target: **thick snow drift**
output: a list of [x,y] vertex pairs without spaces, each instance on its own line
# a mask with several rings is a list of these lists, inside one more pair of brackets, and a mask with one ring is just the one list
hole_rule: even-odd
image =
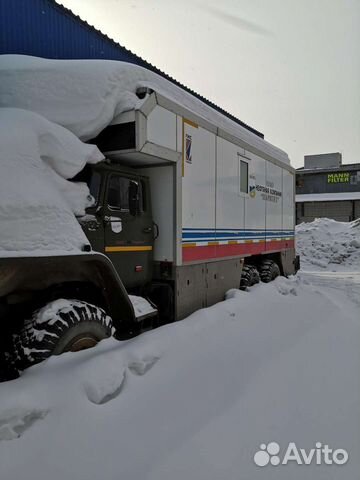
[[[360,364],[360,329],[358,309],[336,284],[321,289],[304,275],[289,279],[279,278],[274,283],[253,287],[249,292],[231,291],[227,301],[196,313],[184,321],[169,325],[126,342],[104,341],[95,349],[53,358],[25,372],[20,379],[0,385],[0,460],[1,478],[8,480],[58,480],[71,479],[102,480],[135,479],[160,480],[238,480],[242,479],[257,480],[355,480],[359,472]],[[345,448],[350,456],[347,465],[297,465],[257,467],[252,458],[261,445],[272,441],[280,443],[282,456],[290,441],[307,451],[319,441],[333,448]]]
[[250,144],[263,150],[285,162],[290,163],[286,153],[268,143],[162,77],[141,67],[124,62],[103,60],[52,60],[16,55],[2,55],[0,59],[0,107],[15,107],[35,111],[52,121],[65,127],[84,141],[93,138],[99,133],[120,113],[136,108],[142,102],[135,94],[139,87],[148,87],[179,103],[198,115]]
[[310,223],[302,223],[296,227],[296,248],[301,257],[301,264],[305,267],[325,268],[328,266],[333,269],[355,266],[360,270],[360,220],[348,223],[325,218],[319,218]]
[[91,205],[91,199],[87,185],[73,183],[67,180],[80,172],[86,163],[95,163],[104,158],[95,146],[83,144],[76,136],[64,128],[49,121],[35,113],[19,109],[0,108],[0,233],[0,256],[25,255],[44,255],[63,252],[79,251],[84,244],[88,242],[74,215],[82,215],[86,206]]

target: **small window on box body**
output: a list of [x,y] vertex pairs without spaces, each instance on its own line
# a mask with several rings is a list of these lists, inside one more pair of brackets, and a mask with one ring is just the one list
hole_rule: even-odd
[[240,192],[243,193],[248,193],[248,162],[244,160],[240,159],[239,165],[240,165],[239,171],[240,177]]

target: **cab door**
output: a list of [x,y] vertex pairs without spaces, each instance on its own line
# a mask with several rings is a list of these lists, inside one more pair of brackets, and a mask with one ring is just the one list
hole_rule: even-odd
[[151,280],[152,274],[154,236],[153,231],[153,222],[151,210],[150,195],[147,182],[138,176],[115,172],[108,174],[104,206],[104,225],[105,253],[111,260],[124,284],[128,288],[143,286]]

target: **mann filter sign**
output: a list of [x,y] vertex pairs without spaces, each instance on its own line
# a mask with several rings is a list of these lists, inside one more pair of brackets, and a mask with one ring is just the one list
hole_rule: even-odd
[[327,176],[327,182],[328,184],[341,183],[350,183],[350,173],[348,172],[339,172],[337,173],[329,173]]

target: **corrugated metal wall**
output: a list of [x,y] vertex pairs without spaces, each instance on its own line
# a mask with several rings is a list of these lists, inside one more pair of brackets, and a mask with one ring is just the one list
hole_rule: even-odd
[[85,22],[64,7],[58,4],[53,0],[0,0],[0,54],[23,54],[48,58],[77,59],[102,59],[119,60],[137,64],[163,76],[201,100],[208,105],[257,135],[263,138],[262,134],[192,90],[184,86],[141,58],[137,56]]
[[92,28],[54,2],[46,0],[0,0],[0,54],[14,53],[53,58],[81,59],[88,58],[99,59],[103,58],[126,61],[149,67],[146,63],[124,48],[120,48],[116,43],[99,34]]
[[360,200],[356,200],[358,201],[355,201],[354,206],[354,219],[360,218]]
[[298,224],[302,222],[311,222],[316,218],[330,218],[339,221],[343,221],[345,222],[352,221],[360,217],[360,201],[351,201],[339,201],[317,202],[304,202],[296,204],[296,223]]

